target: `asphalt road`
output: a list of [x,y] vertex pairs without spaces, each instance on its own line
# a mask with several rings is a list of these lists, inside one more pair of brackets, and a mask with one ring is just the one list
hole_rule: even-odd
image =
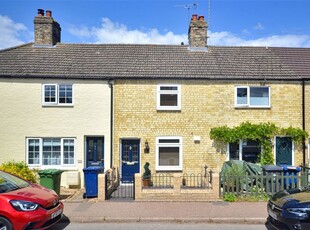
[[47,230],[63,230],[61,229],[70,230],[103,230],[101,229],[110,230],[146,230],[144,229],[153,230],[206,230],[204,229],[213,230],[266,230],[265,225],[257,225],[235,224],[203,224],[199,223],[195,224],[181,223],[149,223],[74,223],[62,222]]

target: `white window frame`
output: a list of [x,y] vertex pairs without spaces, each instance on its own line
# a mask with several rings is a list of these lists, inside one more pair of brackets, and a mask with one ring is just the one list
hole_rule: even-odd
[[[73,106],[74,104],[74,89],[73,84],[67,83],[60,84],[56,84],[50,83],[52,84],[46,83],[48,84],[42,84],[42,105],[45,106]],[[72,102],[70,103],[60,103],[60,95],[59,97],[60,91],[60,86],[66,86],[71,86],[72,90]],[[55,102],[46,102],[45,99],[45,87],[48,86],[54,86],[55,88]]]
[[[30,138],[26,138],[26,157],[27,165],[29,165],[31,167],[50,168],[62,168],[75,167],[76,165],[76,151],[77,153],[76,146],[76,138],[48,138],[50,137],[41,138],[33,137],[35,138],[28,137]],[[61,151],[60,158],[61,164],[59,165],[43,165],[43,140],[46,139],[60,139],[61,141]],[[40,163],[38,164],[29,164],[29,140],[39,140],[39,144],[40,144],[39,149],[40,155],[39,153],[40,159]],[[64,140],[73,140],[74,144],[73,143],[74,149],[74,157],[73,164],[64,164]]]
[[[157,110],[181,110],[181,86],[177,84],[161,84],[157,85]],[[177,106],[162,106],[160,105],[161,99],[161,95],[163,95],[164,94],[173,94],[177,95]],[[161,87],[177,87],[177,90],[162,90]]]
[[[242,160],[243,152],[243,145],[246,145],[247,141],[245,140],[239,140],[238,144],[239,146],[239,153],[238,160],[242,161],[240,160]],[[226,161],[232,160],[230,158],[230,144],[234,144],[232,143],[227,143],[226,150],[227,150],[226,153]],[[261,154],[262,152],[262,146],[260,152]]]
[[[176,136],[164,136],[160,137],[156,137],[156,170],[159,171],[180,171],[184,168],[182,168],[183,164],[183,160],[182,143],[182,137]],[[159,148],[162,147],[179,147],[179,165],[175,166],[160,166],[159,163]],[[180,142],[176,143],[159,143],[160,140],[177,140]]]
[[[235,86],[235,107],[238,108],[270,108],[271,106],[271,90],[270,86]],[[251,105],[250,102],[251,98],[250,96],[251,92],[251,88],[268,88],[268,105]],[[238,89],[242,89],[242,88],[247,90],[247,98],[246,96],[247,102],[244,104],[238,104]]]

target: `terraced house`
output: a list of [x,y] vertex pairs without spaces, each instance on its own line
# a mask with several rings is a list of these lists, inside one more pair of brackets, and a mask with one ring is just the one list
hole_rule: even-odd
[[[152,173],[172,172],[183,173],[205,173],[206,167],[218,171],[226,160],[235,159],[258,162],[262,149],[256,140],[244,140],[219,146],[210,137],[211,128],[222,126],[233,127],[245,122],[256,124],[270,122],[281,128],[295,127],[310,132],[310,84],[310,48],[252,47],[230,47],[208,46],[207,41],[207,24],[203,16],[193,15],[188,30],[189,45],[138,45],[116,44],[68,44],[60,42],[61,27],[52,17],[50,11],[40,11],[34,20],[35,28],[35,42],[0,51],[0,90],[1,94],[0,107],[0,163],[12,159],[26,161],[29,166],[40,168],[58,168],[65,171],[62,175],[62,185],[84,186],[82,169],[91,165],[100,165],[107,169],[114,166],[119,169],[121,177],[130,176],[136,173],[143,173],[144,163],[149,162]],[[305,140],[305,145],[295,144],[290,136],[273,136],[273,157],[276,164],[298,165],[309,162],[309,141]]]

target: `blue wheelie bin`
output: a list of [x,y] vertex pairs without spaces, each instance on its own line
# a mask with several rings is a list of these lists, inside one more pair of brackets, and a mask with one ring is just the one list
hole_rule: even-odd
[[103,168],[98,166],[92,166],[83,169],[84,175],[85,185],[85,189],[86,191],[83,195],[84,200],[86,198],[97,197],[98,195],[98,174],[103,171]]
[[[298,187],[298,177],[297,179],[298,174],[301,170],[301,168],[300,167],[285,165],[281,165],[282,168],[283,166],[283,174],[285,175],[284,182],[284,188],[294,188]],[[287,177],[289,178],[286,178]]]

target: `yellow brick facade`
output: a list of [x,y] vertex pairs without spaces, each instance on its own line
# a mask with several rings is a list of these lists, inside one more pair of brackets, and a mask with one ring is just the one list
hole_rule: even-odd
[[[237,126],[246,121],[253,123],[268,122],[274,123],[281,128],[292,126],[297,128],[302,128],[302,86],[300,82],[270,82],[256,81],[258,82],[236,81],[232,82],[226,81],[192,80],[122,80],[115,81],[114,92],[114,154],[113,165],[120,166],[121,138],[133,138],[140,139],[141,143],[141,157],[140,170],[143,174],[143,166],[145,162],[149,162],[151,171],[155,173],[156,149],[156,137],[163,136],[178,136],[182,137],[183,157],[182,173],[204,173],[204,166],[206,165],[210,168],[218,171],[226,159],[226,152],[216,150],[218,150],[209,136],[210,128],[226,125],[230,127]],[[235,86],[259,86],[263,84],[270,87],[271,108],[235,108]],[[160,111],[156,109],[157,93],[157,84],[177,84],[181,86],[181,111]],[[295,145],[293,160],[295,165],[302,163],[302,150]],[[143,152],[145,140],[149,141],[150,151],[148,154]],[[200,142],[195,142],[193,137],[200,137]],[[309,109],[310,103],[307,104]]]

